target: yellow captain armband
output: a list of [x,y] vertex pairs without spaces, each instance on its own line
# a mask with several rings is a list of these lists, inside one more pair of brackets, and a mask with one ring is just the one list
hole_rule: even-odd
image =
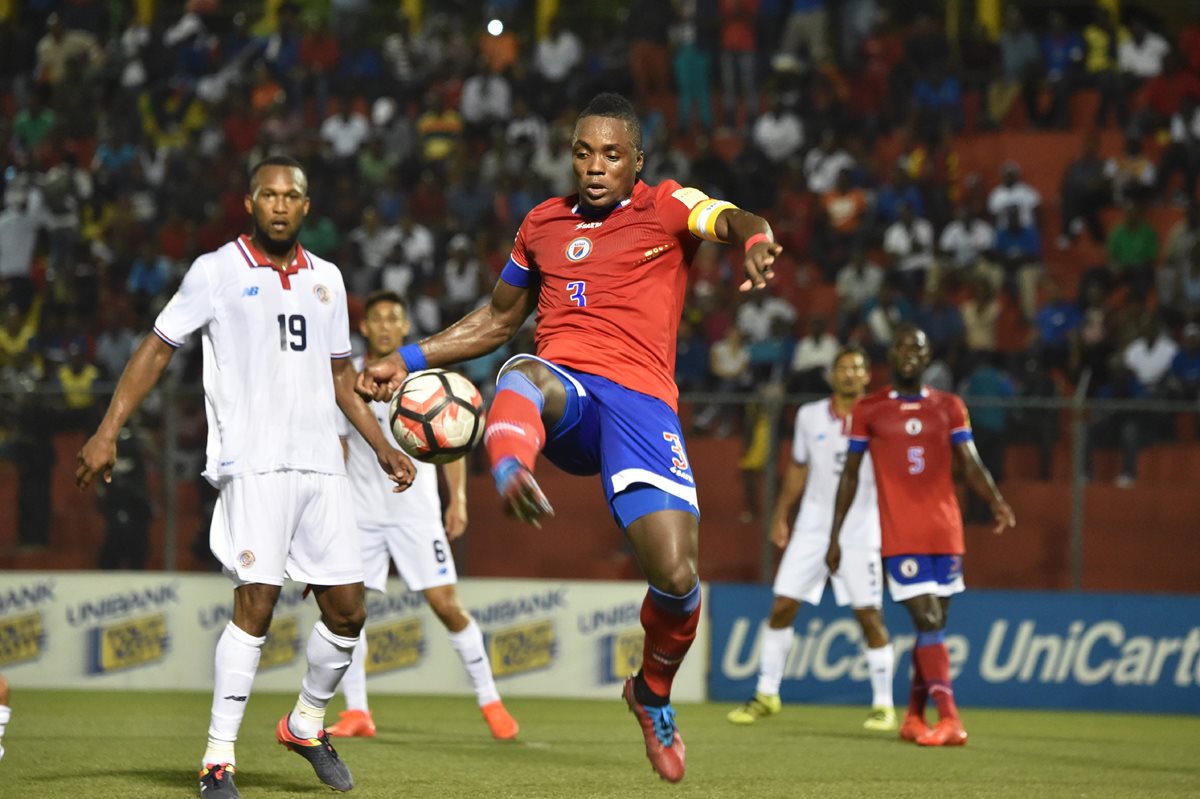
[[688,228],[694,236],[707,241],[726,243],[717,234],[715,228],[716,222],[721,213],[728,209],[736,209],[735,205],[727,201],[708,198],[698,203],[691,209],[688,220]]

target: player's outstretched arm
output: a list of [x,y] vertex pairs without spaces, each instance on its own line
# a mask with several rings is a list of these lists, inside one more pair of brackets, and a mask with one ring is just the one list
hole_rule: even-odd
[[729,207],[720,213],[714,224],[714,231],[720,240],[744,250],[744,268],[747,278],[738,288],[744,292],[765,287],[768,280],[774,277],[773,265],[777,257],[782,251],[782,246],[775,242],[772,230],[766,220],[756,215],[734,207]]
[[[415,468],[409,458],[390,444],[366,403],[355,392],[355,372],[350,358],[336,358],[331,360],[336,402],[341,410],[374,451],[381,466],[396,485],[394,492],[404,491],[411,485],[415,476]],[[341,439],[345,453],[345,439]]]
[[840,532],[848,512],[853,503],[858,487],[860,466],[864,457],[864,451],[848,450],[842,474],[839,481],[835,502],[834,513],[826,559],[826,563],[831,573],[836,573],[840,565]]
[[791,532],[791,518],[792,512],[802,496],[806,485],[808,465],[791,461],[786,471],[773,514],[769,533],[771,543],[782,550],[789,543]]
[[387,401],[395,394],[408,372],[470,360],[492,352],[514,337],[537,303],[537,286],[516,287],[501,279],[496,284],[489,303],[471,312],[450,326],[416,344],[405,348],[408,358],[396,353],[374,362],[360,373],[354,389],[365,398]]
[[1016,522],[1015,514],[999,492],[990,473],[979,457],[973,439],[955,444],[954,450],[965,478],[969,485],[976,494],[989,503],[996,523],[992,531],[996,534],[1003,533],[1006,528],[1015,527]]
[[109,406],[96,432],[85,444],[77,455],[76,484],[80,490],[88,488],[98,475],[107,482],[111,482],[111,471],[116,459],[116,442],[118,433],[161,377],[176,350],[156,335],[150,334],[145,337],[123,371]]
[[446,479],[449,496],[446,510],[444,516],[444,523],[447,539],[452,541],[458,538],[465,532],[468,522],[466,482],[467,473],[466,458],[460,458],[442,466],[443,472]]

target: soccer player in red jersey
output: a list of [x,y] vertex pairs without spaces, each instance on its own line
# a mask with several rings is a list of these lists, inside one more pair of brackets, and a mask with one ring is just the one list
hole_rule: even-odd
[[[995,533],[1015,525],[1015,517],[976,452],[965,406],[958,396],[923,386],[920,379],[931,358],[926,334],[914,326],[898,328],[889,354],[893,384],[862,399],[854,409],[846,462],[838,487],[827,561],[830,571],[836,573],[841,561],[839,533],[857,491],[859,469],[865,454],[870,449],[877,488],[882,537],[881,548],[892,598],[906,606],[918,632],[913,655],[913,678],[908,711],[900,730],[900,737],[923,746],[963,745],[968,741],[954,702],[944,630],[951,596],[964,590],[962,563],[964,548],[963,524],[951,473],[956,459],[970,487],[988,501],[996,521]],[[924,722],[927,699],[934,700],[940,720],[933,728]]]
[[601,474],[611,513],[625,533],[650,585],[640,615],[646,634],[642,669],[624,685],[624,697],[642,727],[648,757],[659,776],[674,783],[684,776],[685,756],[669,695],[673,679],[695,636],[700,610],[697,495],[676,409],[677,391],[673,376],[676,337],[690,262],[702,240],[730,243],[744,252],[744,291],[765,286],[780,249],[764,219],[670,180],[653,187],[637,180],[643,163],[639,119],[627,99],[607,92],[594,98],[578,117],[571,146],[578,194],[544,201],[527,215],[489,303],[444,330],[369,367],[359,376],[359,393],[378,400],[392,396],[407,372],[468,360],[494,350],[514,336],[528,315],[537,308],[536,356],[516,355],[501,370],[484,437],[498,489],[513,516],[532,524],[553,511],[532,473],[539,451],[564,471],[582,475]]

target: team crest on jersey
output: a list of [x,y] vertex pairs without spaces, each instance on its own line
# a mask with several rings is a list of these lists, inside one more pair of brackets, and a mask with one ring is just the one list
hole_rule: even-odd
[[917,575],[919,568],[918,562],[912,558],[906,558],[899,563],[899,571],[902,576],[911,579]]
[[249,550],[243,550],[238,556],[238,561],[243,568],[249,568],[255,563],[255,556],[253,552]]
[[909,418],[905,423],[905,431],[911,436],[915,436],[921,433],[923,426],[919,418]]
[[593,245],[591,240],[586,237],[580,237],[573,240],[567,245],[565,253],[567,258],[572,262],[576,262],[580,261],[588,256],[592,250]]
[[321,284],[317,284],[313,290],[316,297],[322,304],[329,304],[332,300],[332,294],[328,288]]

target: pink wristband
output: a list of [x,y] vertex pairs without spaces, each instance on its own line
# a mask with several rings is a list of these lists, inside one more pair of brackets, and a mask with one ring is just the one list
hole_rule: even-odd
[[765,242],[770,243],[771,239],[764,233],[757,233],[746,239],[744,247],[747,253],[756,243]]

